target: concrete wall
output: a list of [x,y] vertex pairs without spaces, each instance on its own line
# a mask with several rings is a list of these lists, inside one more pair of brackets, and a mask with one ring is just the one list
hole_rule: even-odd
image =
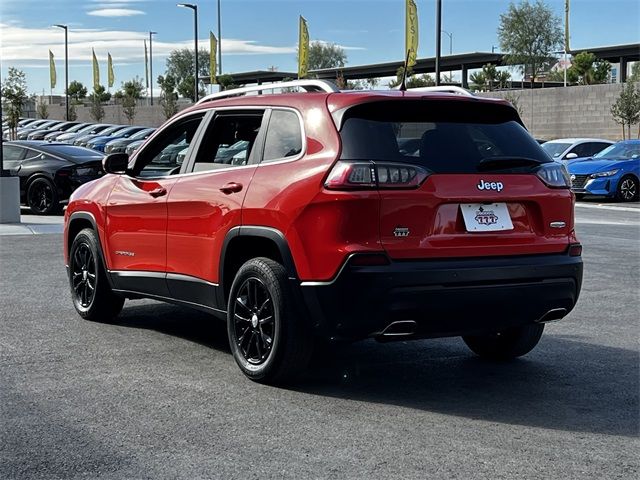
[[[138,105],[136,108],[136,116],[132,124],[156,127],[164,123],[165,119],[161,105]],[[101,123],[128,124],[129,122],[120,105],[103,105],[105,115]],[[65,113],[65,108],[64,104],[61,105],[53,104],[48,106],[49,118],[54,119],[64,119]],[[86,106],[76,105],[77,121],[95,122],[91,116],[90,111],[90,107]],[[178,109],[181,110],[191,105],[186,103],[178,103]]]
[[[622,127],[614,122],[609,109],[619,95],[623,84],[596,85],[552,88],[529,90],[519,90],[479,93],[482,96],[503,98],[507,96],[517,97],[523,121],[534,137],[548,140],[556,138],[569,137],[591,137],[618,140],[622,139]],[[633,126],[631,131],[634,138],[638,133],[637,126]]]

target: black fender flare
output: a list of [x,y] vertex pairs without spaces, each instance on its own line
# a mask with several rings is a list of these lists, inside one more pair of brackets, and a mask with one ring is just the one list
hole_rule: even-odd
[[[75,212],[70,215],[67,227],[69,230],[74,221],[81,220],[85,220],[91,223],[93,230],[95,231],[98,242],[98,253],[106,274],[110,287],[115,288],[108,268],[106,263],[97,223],[93,214],[89,212],[79,211],[80,212]],[[68,237],[67,240],[68,244],[63,247],[69,251],[73,242],[73,238]]]
[[219,265],[219,290],[221,297],[221,304],[224,305],[224,300],[225,282],[233,282],[233,278],[229,279],[224,278],[224,269],[228,247],[233,239],[240,237],[255,237],[268,239],[273,242],[277,247],[290,280],[297,280],[298,276],[290,249],[287,241],[284,235],[281,231],[271,227],[244,225],[235,227],[229,230],[226,235],[222,247]]

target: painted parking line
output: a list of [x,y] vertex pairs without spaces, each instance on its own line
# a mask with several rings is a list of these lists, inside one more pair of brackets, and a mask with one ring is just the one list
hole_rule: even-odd
[[640,206],[636,207],[628,207],[613,205],[596,204],[592,204],[576,203],[576,208],[586,208],[608,210],[620,211],[631,212],[635,212],[640,213]]

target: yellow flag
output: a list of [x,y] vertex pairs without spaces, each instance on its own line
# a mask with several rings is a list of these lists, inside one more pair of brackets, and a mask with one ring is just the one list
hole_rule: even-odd
[[565,44],[564,48],[566,53],[570,51],[569,32],[569,26],[570,4],[570,0],[565,0]]
[[407,66],[412,67],[416,64],[418,45],[418,24],[417,7],[414,0],[406,0],[405,50],[405,56],[408,56]]
[[305,19],[300,15],[299,26],[299,34],[298,69],[298,78],[303,78],[307,76],[308,72],[309,43],[309,35],[307,23]]
[[210,83],[213,84],[217,83],[216,78],[217,58],[216,60],[217,46],[217,39],[214,34],[210,30]]
[[149,88],[149,78],[148,63],[147,44],[145,39],[144,41],[144,52],[145,72],[145,84],[146,88]]
[[50,72],[50,87],[52,90],[55,88],[57,79],[55,65],[54,57],[53,53],[49,50]]
[[115,78],[114,77],[113,64],[111,55],[108,52],[108,73],[107,71],[108,77],[108,86],[109,88],[113,87]]
[[93,60],[93,76],[94,90],[98,88],[100,84],[100,78],[99,67],[97,59],[95,53],[95,52],[92,48]]

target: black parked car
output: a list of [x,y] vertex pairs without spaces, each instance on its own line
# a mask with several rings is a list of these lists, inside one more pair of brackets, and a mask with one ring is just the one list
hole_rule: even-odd
[[39,125],[35,128],[30,128],[29,124],[25,129],[20,130],[17,135],[17,140],[26,140],[29,135],[36,132],[44,131],[48,134],[55,127],[60,124],[64,123],[64,121],[54,120],[49,120],[44,123]]
[[111,141],[106,144],[104,150],[106,154],[115,153],[121,153],[125,152],[128,145],[139,140],[145,140],[157,129],[153,128],[147,128],[134,134],[127,138],[119,138]]
[[64,132],[77,125],[81,122],[77,122],[63,122],[50,128],[46,130],[38,130],[31,133],[27,136],[27,140],[43,140],[47,136],[53,133]]
[[11,175],[20,177],[20,185],[21,203],[27,205],[34,214],[50,214],[61,210],[61,203],[68,199],[71,194],[79,185],[103,176],[101,161],[103,156],[98,152],[84,148],[61,143],[52,143],[45,141],[13,141],[4,143],[2,149],[3,153],[4,167]]

